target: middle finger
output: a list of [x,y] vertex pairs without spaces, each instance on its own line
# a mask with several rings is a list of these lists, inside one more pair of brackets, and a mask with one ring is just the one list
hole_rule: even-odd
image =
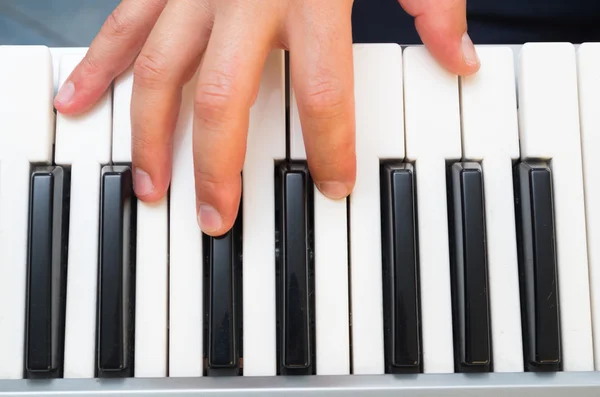
[[265,60],[273,47],[278,25],[277,13],[282,2],[271,2],[268,7],[258,7],[254,1],[240,2],[222,2],[215,18],[215,24],[199,75],[195,103],[194,132],[193,146],[196,189],[199,224],[205,233],[213,236],[225,233],[234,223],[238,210],[241,192],[241,171],[244,163],[250,108],[258,90]]

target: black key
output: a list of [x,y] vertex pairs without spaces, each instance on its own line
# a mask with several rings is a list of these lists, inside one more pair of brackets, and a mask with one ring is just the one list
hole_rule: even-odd
[[133,377],[133,356],[135,282],[135,228],[136,200],[133,193],[131,169],[126,166],[105,166],[103,170],[101,180],[99,264],[98,327],[97,367],[98,377]]
[[65,310],[67,253],[69,216],[69,182],[68,173],[60,167],[42,167],[33,172],[31,179],[29,221],[28,256],[28,276],[26,342],[26,377],[31,378],[56,378],[62,376],[63,360]]
[[278,334],[278,367],[280,375],[306,375],[315,373],[314,300],[313,201],[313,185],[306,164],[283,163],[276,173],[276,188],[277,200],[276,223],[279,237],[276,239],[278,280],[277,284]]
[[383,260],[383,295],[385,343],[385,361],[386,373],[417,373],[421,371],[421,349],[420,330],[418,264],[416,209],[413,166],[409,164],[383,164],[381,172],[382,248]]
[[544,163],[521,163],[516,167],[515,184],[520,284],[520,288],[525,366],[528,371],[562,371],[561,356],[561,344],[557,266],[555,247],[554,217],[551,169]]
[[485,217],[483,183],[482,169],[478,163],[457,163],[452,166],[452,227],[451,231],[453,247],[452,269],[456,357],[455,365],[457,372],[488,372],[492,370],[492,360],[489,297]]
[[205,258],[208,271],[208,285],[206,298],[208,313],[207,317],[208,325],[207,372],[208,376],[232,376],[241,375],[239,363],[240,359],[242,336],[241,328],[242,312],[242,264],[241,260],[242,250],[241,244],[242,230],[242,217],[241,208],[237,219],[232,229],[222,237],[211,237],[203,235],[206,253]]

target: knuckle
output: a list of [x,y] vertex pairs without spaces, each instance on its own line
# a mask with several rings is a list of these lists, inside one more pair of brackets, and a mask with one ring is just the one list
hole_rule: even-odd
[[210,119],[221,119],[230,110],[236,96],[234,85],[234,77],[222,71],[211,71],[204,82],[199,83],[195,97],[194,108],[196,114],[202,117]]
[[351,166],[355,161],[355,155],[344,152],[343,154],[323,156],[314,160],[313,165],[316,172],[320,174],[327,173],[343,174],[351,170]]
[[132,134],[132,149],[133,155],[138,161],[143,162],[147,159],[154,158],[156,154],[156,146],[154,141],[150,138],[148,134]]
[[105,28],[107,32],[110,36],[118,37],[122,37],[130,35],[134,30],[134,20],[128,17],[121,7],[117,7],[108,17],[105,23]]
[[310,160],[312,166],[316,173],[321,174],[327,174],[334,173],[337,175],[344,175],[348,173],[352,173],[356,163],[356,157],[355,144],[352,139],[344,139],[332,145],[327,145],[325,150],[321,149],[317,151],[316,155],[312,156]]
[[155,86],[164,83],[168,76],[168,63],[165,56],[156,51],[143,51],[138,57],[134,65],[133,73],[136,84],[143,86]]
[[324,82],[315,84],[308,88],[304,101],[305,110],[308,116],[312,118],[322,119],[335,118],[346,112],[346,96],[344,93],[342,88],[333,82]]
[[207,168],[195,168],[194,173],[196,194],[198,200],[206,202],[211,202],[219,208],[222,216],[224,216],[224,220],[230,219],[232,209],[236,207],[236,198],[239,199],[241,183],[240,176],[225,174],[213,167]]
[[104,70],[101,64],[94,55],[90,52],[88,52],[82,61],[81,64],[82,71],[85,76],[96,76],[106,74],[108,71]]
[[223,179],[214,173],[206,170],[196,168],[194,171],[195,180],[198,187],[205,191],[213,191],[218,190],[221,185],[222,187],[224,183]]

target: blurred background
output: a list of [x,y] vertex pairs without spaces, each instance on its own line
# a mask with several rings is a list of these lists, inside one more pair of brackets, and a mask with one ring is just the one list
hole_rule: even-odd
[[118,4],[121,0],[0,0],[0,44],[15,45],[44,45],[54,47],[71,47],[88,46],[99,30],[106,18]]
[[[469,33],[476,44],[519,44],[530,41],[566,41],[577,43],[588,41],[600,41],[600,0],[467,0]],[[55,47],[88,46],[101,27],[105,19],[121,0],[0,0],[0,44],[19,45],[43,45]],[[396,0],[354,0],[353,20],[354,30],[354,42],[394,42],[404,44],[420,43],[411,17],[403,11]]]

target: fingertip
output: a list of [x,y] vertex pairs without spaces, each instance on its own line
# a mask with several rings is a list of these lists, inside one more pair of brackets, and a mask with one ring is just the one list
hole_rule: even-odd
[[317,183],[317,187],[322,194],[329,198],[333,200],[340,200],[345,198],[350,195],[353,188],[353,184],[351,184],[335,181],[326,181],[324,182]]
[[62,114],[69,110],[69,107],[73,98],[75,94],[75,86],[73,82],[69,80],[69,81],[65,82],[59,90],[54,100],[54,105]]
[[75,115],[83,113],[93,107],[107,91],[113,81],[109,80],[99,80],[99,78],[94,76],[81,76],[82,73],[76,69],[60,88],[53,102],[54,106],[58,112],[68,115]]
[[421,27],[418,31],[425,45],[432,55],[442,67],[451,73],[461,76],[466,76],[476,73],[480,67],[480,61],[475,47],[467,31],[457,34],[447,34],[443,31],[433,32],[431,28]]
[[466,17],[466,6],[461,0],[436,7],[430,5],[427,9],[422,5],[420,9],[410,8],[415,16],[415,27],[423,43],[441,66],[451,73],[461,76],[466,76],[476,73],[480,67],[480,61],[476,49],[468,32],[468,27]]
[[204,234],[214,237],[219,237],[229,232],[235,223],[239,214],[239,207],[240,201],[238,198],[237,205],[232,203],[236,200],[226,200],[226,203],[218,203],[218,206],[213,205],[205,201],[198,200],[197,209],[198,225]]
[[464,65],[464,68],[459,69],[459,74],[464,75],[469,75],[474,73],[478,71],[480,67],[480,60],[475,47],[467,31],[465,31],[461,39],[461,48]]
[[152,202],[160,199],[163,196],[157,197],[157,191],[151,178],[149,174],[145,171],[138,167],[136,167],[134,172],[133,185],[134,191],[137,197],[141,200],[147,202]]
[[217,236],[225,233],[221,229],[223,229],[223,219],[221,215],[212,205],[205,203],[200,203],[198,206],[198,222],[199,226],[204,233],[210,236]]
[[[224,235],[232,228],[238,217],[240,209],[242,192],[241,182],[241,175],[237,178],[227,179],[208,177],[206,174],[196,173],[195,180],[197,222],[203,233],[209,236],[216,237]],[[222,180],[219,182],[213,182],[218,179]]]

